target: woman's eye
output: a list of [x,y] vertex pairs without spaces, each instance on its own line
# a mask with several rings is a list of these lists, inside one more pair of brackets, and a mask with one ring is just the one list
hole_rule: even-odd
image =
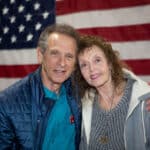
[[97,63],[101,61],[99,58],[94,61],[97,62]]
[[86,67],[86,64],[80,64],[80,68],[82,68]]

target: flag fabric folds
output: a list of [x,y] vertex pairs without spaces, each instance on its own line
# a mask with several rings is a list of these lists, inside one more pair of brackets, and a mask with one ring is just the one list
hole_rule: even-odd
[[56,22],[63,22],[68,23],[72,25],[82,33],[86,33],[96,35],[101,35],[107,40],[112,43],[113,48],[118,51],[119,51],[121,59],[122,59],[130,66],[132,70],[144,80],[150,83],[150,0],[91,0],[82,0],[78,1],[74,0],[58,0],[56,7]]
[[45,0],[9,0],[0,0],[0,84],[0,90],[4,89],[5,88],[14,82],[25,76],[27,74],[36,69],[38,65],[37,63],[35,50],[39,36],[41,32],[47,25],[52,24],[55,22],[55,0]]
[[0,84],[0,90],[1,90],[7,87],[11,84],[20,79],[32,71],[36,69],[38,65],[36,55],[36,44],[40,33],[44,27],[55,22],[67,23],[73,26],[81,33],[85,33],[96,35],[100,35],[110,42],[111,42],[114,49],[119,51],[121,59],[122,59],[131,67],[134,72],[144,80],[150,83],[150,10],[150,0],[89,0],[42,0],[19,0],[21,1],[13,0],[5,1],[0,0]]

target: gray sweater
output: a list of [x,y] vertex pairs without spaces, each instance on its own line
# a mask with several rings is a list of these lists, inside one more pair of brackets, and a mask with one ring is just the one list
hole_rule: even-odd
[[94,103],[93,102],[91,129],[89,143],[89,145],[87,146],[85,133],[84,135],[82,138],[80,146],[81,146],[80,149],[89,150],[123,150],[125,149],[124,144],[123,136],[125,119],[126,117],[129,105],[130,95],[131,97],[132,86],[133,80],[129,79],[126,86],[124,93],[120,101],[117,105],[116,107],[109,111],[106,111],[99,107],[98,101],[97,100],[97,96],[95,96]]

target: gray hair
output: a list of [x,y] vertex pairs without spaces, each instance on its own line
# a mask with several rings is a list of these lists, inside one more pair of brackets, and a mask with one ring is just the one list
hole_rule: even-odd
[[54,25],[47,26],[41,34],[38,41],[37,46],[41,48],[41,51],[43,54],[48,47],[48,41],[47,43],[49,35],[53,33],[57,33],[64,34],[73,38],[73,40],[74,38],[77,44],[77,48],[78,47],[79,39],[80,38],[79,34],[72,26],[65,24],[52,24]]

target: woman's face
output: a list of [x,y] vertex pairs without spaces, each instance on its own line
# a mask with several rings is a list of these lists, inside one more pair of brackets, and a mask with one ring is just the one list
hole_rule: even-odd
[[93,46],[89,48],[85,48],[83,53],[81,53],[78,55],[78,59],[81,72],[81,73],[86,81],[88,82],[88,84],[96,88],[98,88],[104,85],[109,83],[111,80],[111,72],[110,65],[109,65],[103,52],[100,47],[93,45],[95,46]]

